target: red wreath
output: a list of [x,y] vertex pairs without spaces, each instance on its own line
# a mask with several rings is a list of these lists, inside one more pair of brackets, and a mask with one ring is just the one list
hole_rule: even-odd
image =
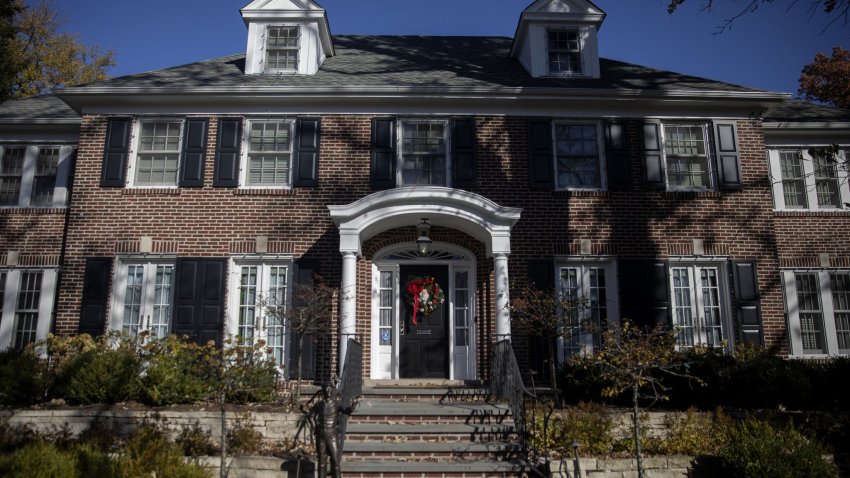
[[445,302],[445,294],[432,276],[410,280],[405,287],[407,294],[407,301],[413,308],[413,312],[412,321],[414,325],[418,325],[417,318],[417,312],[421,312],[425,317],[429,316],[432,312]]

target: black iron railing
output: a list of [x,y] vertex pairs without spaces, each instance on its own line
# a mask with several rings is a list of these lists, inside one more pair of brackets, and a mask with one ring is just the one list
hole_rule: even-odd
[[343,449],[348,419],[355,405],[355,401],[358,396],[362,394],[363,382],[362,374],[363,364],[363,347],[361,343],[350,337],[348,341],[346,355],[339,386],[341,408],[349,413],[340,413],[338,434],[339,444],[339,450]]
[[[497,342],[493,347],[491,355],[490,378],[489,392],[491,397],[507,401],[514,419],[514,424],[524,458],[529,461],[549,455],[545,449],[548,444],[548,424],[553,408],[552,404],[545,401],[526,388],[523,382],[519,366],[514,353],[511,341],[507,339]],[[533,445],[531,441],[531,430],[536,434]]]

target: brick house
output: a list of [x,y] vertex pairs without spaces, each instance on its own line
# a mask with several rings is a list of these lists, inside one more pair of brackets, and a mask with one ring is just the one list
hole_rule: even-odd
[[[512,336],[522,363],[534,368],[540,348],[511,326],[507,298],[529,282],[591,299],[584,315],[594,321],[656,323],[678,327],[680,347],[762,344],[794,357],[850,354],[850,195],[846,170],[809,153],[814,146],[850,145],[850,112],[788,100],[788,96],[598,57],[597,32],[606,14],[584,0],[537,0],[521,13],[515,37],[332,36],[324,9],[310,0],[256,0],[241,10],[248,29],[246,53],[64,89],[53,95],[0,104],[0,311],[0,348],[23,346],[46,335],[117,331],[186,334],[201,342],[237,335],[266,340],[284,370],[295,353],[285,326],[265,317],[257,297],[288,300],[295,284],[309,282],[316,272],[341,291],[331,329],[312,338],[303,353],[311,375],[322,379],[337,371],[347,337],[364,343],[364,374],[371,379],[428,378],[463,380],[485,379],[490,344]],[[414,277],[435,277],[447,299],[433,314],[414,322],[405,287]],[[558,340],[560,357],[595,346],[591,335]],[[431,242],[423,253],[416,240],[424,234]]]

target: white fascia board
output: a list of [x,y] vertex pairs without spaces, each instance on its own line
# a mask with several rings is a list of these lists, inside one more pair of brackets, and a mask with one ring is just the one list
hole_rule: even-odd
[[765,121],[763,125],[766,130],[821,130],[825,129],[834,130],[850,130],[850,122],[843,121],[839,122],[822,121],[806,122],[771,122]]

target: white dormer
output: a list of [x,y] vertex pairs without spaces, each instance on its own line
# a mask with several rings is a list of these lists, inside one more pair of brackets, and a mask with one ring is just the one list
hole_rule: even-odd
[[603,11],[591,2],[584,0],[537,0],[522,12],[511,51],[511,57],[516,58],[533,77],[585,77],[596,78],[600,76],[598,45],[598,31],[606,15]]
[[299,74],[308,75],[315,74],[326,57],[335,55],[325,9],[311,0],[255,0],[241,10],[241,14],[248,28],[248,39],[245,69],[245,74]]

